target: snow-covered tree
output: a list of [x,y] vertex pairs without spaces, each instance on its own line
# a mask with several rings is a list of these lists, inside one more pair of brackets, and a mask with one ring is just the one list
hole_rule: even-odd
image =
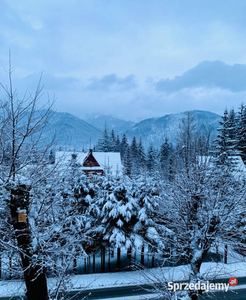
[[[39,100],[42,89],[40,81],[34,93],[25,98],[20,98],[14,89],[12,81],[12,68],[10,59],[9,68],[9,84],[7,88],[2,83],[1,85],[6,95],[1,102],[0,107],[0,159],[1,167],[0,176],[2,184],[4,199],[7,204],[7,213],[14,237],[10,245],[18,250],[21,260],[27,290],[26,294],[28,299],[44,300],[48,299],[48,293],[44,266],[40,257],[40,250],[35,245],[35,241],[33,237],[31,212],[33,203],[32,198],[32,191],[34,187],[45,182],[45,178],[49,174],[42,172],[48,162],[48,154],[50,150],[50,145],[41,144],[44,127],[51,116],[51,104],[40,105]],[[0,243],[4,245],[4,236]],[[30,165],[35,165],[32,169]]]
[[130,148],[130,152],[132,168],[131,173],[133,175],[138,175],[139,173],[139,157],[138,146],[136,141],[136,137],[134,136],[132,140],[132,142]]
[[213,153],[215,157],[217,164],[228,168],[229,167],[233,167],[234,163],[233,162],[233,156],[237,155],[238,153],[237,149],[236,122],[236,118],[234,110],[231,110],[229,114],[228,113],[227,109],[226,109],[223,116],[222,117],[222,121],[220,121],[220,128],[218,128],[218,132],[217,138],[214,142],[214,149]]
[[128,146],[129,148],[128,140],[125,134],[124,133],[121,141],[120,149],[121,157],[122,161],[124,161],[125,154],[127,149]]
[[142,138],[140,137],[138,145],[138,163],[140,172],[142,172],[146,170],[146,156],[142,141]]
[[150,249],[154,252],[158,249],[163,249],[163,244],[161,239],[159,235],[160,227],[157,223],[157,213],[161,199],[161,187],[158,182],[154,178],[141,176],[133,181],[132,194],[137,204],[138,211],[137,216],[137,222],[134,227],[134,232],[139,235],[142,245],[148,244]]
[[153,175],[154,173],[157,169],[157,153],[155,148],[153,144],[154,143],[150,143],[147,153],[146,162],[147,169],[149,173]]
[[113,131],[112,129],[111,134],[109,138],[109,151],[113,151],[111,152],[117,151],[115,150],[116,144],[116,139],[114,129]]
[[131,194],[131,181],[128,177],[124,178],[105,178],[102,183],[101,197],[100,195],[94,205],[99,208],[99,216],[98,214],[99,225],[97,229],[97,237],[103,247],[109,247],[113,249],[117,249],[117,263],[120,268],[120,251],[121,247],[131,248],[134,242],[134,237],[133,228],[136,222],[137,210],[136,203]]
[[[200,273],[201,267],[205,257],[213,246],[223,242],[229,244],[233,245],[238,239],[240,229],[235,226],[235,215],[239,215],[243,216],[245,210],[244,195],[244,179],[239,176],[236,177],[226,169],[215,164],[212,160],[205,159],[198,159],[195,152],[194,157],[190,157],[192,163],[187,166],[186,164],[179,164],[174,177],[172,181],[166,181],[164,187],[164,192],[159,207],[159,217],[167,231],[163,230],[163,241],[172,245],[173,258],[177,261],[180,259],[190,265],[189,281],[194,283],[207,278],[202,278]],[[187,295],[191,300],[196,300],[202,292],[201,290],[196,290],[192,291],[188,291],[186,297],[179,299],[187,299]],[[241,229],[241,235],[244,230]]]
[[128,176],[131,176],[132,172],[132,160],[131,151],[129,146],[127,146],[127,148],[125,150],[123,162],[124,170],[124,174]]
[[197,133],[197,127],[194,118],[190,112],[188,112],[185,117],[180,124],[180,129],[179,134],[177,138],[177,149],[176,151],[179,155],[181,159],[180,158],[179,164],[183,164],[188,172],[189,168],[190,165],[194,163],[195,157],[197,153],[196,151],[197,147],[196,146],[198,134]]
[[109,193],[105,203],[102,208],[102,214],[103,218],[101,223],[104,224],[104,240],[110,242],[110,244],[118,248],[125,244],[127,247],[131,245],[131,237],[132,227],[134,223],[134,219],[136,218],[135,204],[124,183],[116,185],[113,189],[111,193]]
[[237,115],[237,133],[236,131],[237,147],[238,151],[242,158],[245,163],[246,159],[246,108],[244,104],[242,104]]
[[99,139],[98,144],[96,147],[98,151],[107,152],[111,151],[110,139],[107,126],[105,122],[105,126],[104,128],[102,137]]
[[117,135],[115,143],[115,150],[113,151],[117,152],[120,152],[120,149],[121,145],[119,135]]
[[169,143],[167,137],[164,142],[161,146],[158,157],[159,159],[159,168],[161,173],[164,177],[168,178],[170,172],[170,168],[172,167],[170,160],[172,155],[173,149],[172,145]]

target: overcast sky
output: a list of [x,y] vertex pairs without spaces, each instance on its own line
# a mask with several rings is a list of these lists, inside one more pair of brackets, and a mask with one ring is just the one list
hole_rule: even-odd
[[15,68],[14,81],[20,95],[25,90],[32,91],[43,71],[44,97],[56,95],[56,110],[66,111],[83,118],[92,113],[110,114],[128,120],[139,120],[149,117],[158,117],[166,114],[196,109],[213,111],[221,114],[225,107],[237,109],[241,102],[246,102],[246,1],[242,0],[41,0],[1,0],[0,5],[0,81],[7,84],[7,75],[5,70],[8,65],[8,53],[11,48],[12,63]]

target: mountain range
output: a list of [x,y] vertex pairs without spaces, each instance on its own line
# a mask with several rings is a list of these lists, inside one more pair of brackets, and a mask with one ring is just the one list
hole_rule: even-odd
[[121,135],[127,131],[127,130],[131,130],[131,129],[135,124],[134,122],[128,121],[123,120],[110,115],[96,114],[91,114],[86,120],[89,124],[101,130],[105,129],[105,125],[109,131],[114,130],[117,134]]
[[102,136],[102,131],[98,128],[91,125],[87,122],[69,113],[53,112],[49,122],[43,134],[43,140],[49,143],[55,136],[55,148],[60,148],[64,150],[73,150],[75,149],[88,151],[87,150],[97,143],[98,139]]
[[[138,138],[141,136],[145,147],[149,147],[148,146],[151,141],[155,146],[159,147],[163,142],[166,137],[169,141],[175,144],[178,134],[180,130],[180,125],[182,120],[186,118],[188,112],[183,112],[176,114],[169,114],[159,118],[154,118],[146,119],[134,125],[131,129],[126,131],[126,135],[131,139],[135,136]],[[194,119],[194,121],[199,130],[211,130],[211,139],[214,139],[216,135],[216,130],[219,126],[220,116],[214,113],[207,111],[200,111],[196,110],[190,112]]]
[[[147,148],[151,141],[156,147],[159,147],[167,137],[171,142],[175,143],[177,135],[180,129],[180,124],[187,114],[187,112],[184,112],[176,114],[170,114],[157,118],[149,118],[136,123],[116,118],[112,116],[102,115],[93,115],[84,120],[83,120],[68,113],[54,112],[54,113],[44,133],[44,138],[46,142],[51,140],[51,139],[55,134],[56,142],[56,148],[68,149],[72,150],[76,149],[86,151],[97,143],[98,139],[102,137],[105,125],[109,132],[113,129],[116,135],[119,133],[120,137],[125,133],[127,136],[130,144],[134,135],[139,140],[141,136],[145,148]],[[209,128],[213,131],[211,135],[212,139],[216,136],[216,129],[219,127],[220,115],[207,111],[201,111],[195,110],[190,112],[200,130],[204,130],[204,128]]]

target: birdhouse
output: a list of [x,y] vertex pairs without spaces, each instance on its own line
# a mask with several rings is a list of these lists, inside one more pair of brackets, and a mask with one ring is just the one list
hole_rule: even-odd
[[18,215],[18,222],[26,222],[26,218],[27,218],[26,214],[26,210],[24,209],[20,210],[22,209],[18,209],[17,211]]

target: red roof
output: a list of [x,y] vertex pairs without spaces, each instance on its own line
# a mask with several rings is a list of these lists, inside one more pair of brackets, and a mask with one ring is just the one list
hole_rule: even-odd
[[95,158],[92,153],[92,150],[90,150],[89,154],[86,156],[83,162],[83,167],[100,167],[100,165]]

